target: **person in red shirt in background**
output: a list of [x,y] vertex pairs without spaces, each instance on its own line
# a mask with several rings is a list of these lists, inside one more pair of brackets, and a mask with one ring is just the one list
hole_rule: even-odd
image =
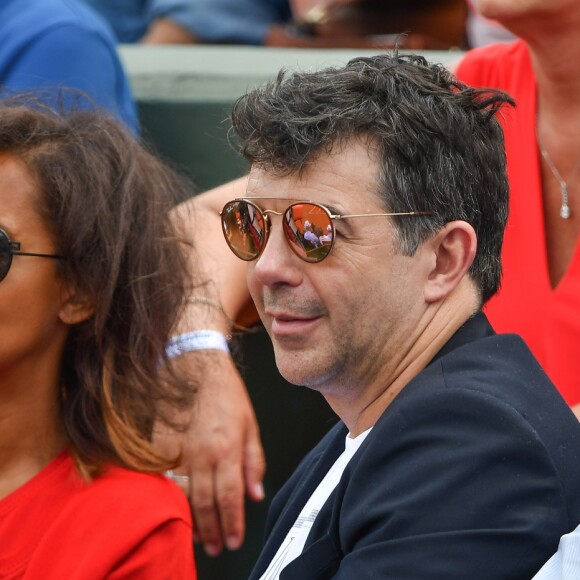
[[36,101],[13,98],[0,101],[0,547],[0,577],[8,579],[47,580],[84,580],[114,578],[196,579],[190,510],[183,492],[163,472],[176,466],[177,458],[159,455],[150,443],[154,422],[170,421],[172,411],[191,404],[192,386],[174,373],[165,349],[189,285],[190,276],[178,233],[168,214],[176,196],[187,186],[143,148],[115,120],[96,111],[56,112]]
[[567,402],[578,412],[580,397],[580,253],[578,239],[580,228],[580,79],[576,68],[580,52],[580,4],[572,0],[477,0],[477,7],[483,16],[497,20],[521,39],[512,43],[492,45],[468,52],[456,67],[456,74],[462,81],[472,85],[499,88],[511,94],[516,100],[517,108],[503,116],[510,187],[510,215],[503,248],[503,278],[501,291],[487,306],[486,311],[497,332],[515,332],[522,335]]

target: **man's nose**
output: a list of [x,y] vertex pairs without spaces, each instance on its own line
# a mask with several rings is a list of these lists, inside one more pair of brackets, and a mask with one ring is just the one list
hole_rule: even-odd
[[253,274],[260,283],[267,286],[272,286],[281,284],[298,285],[302,279],[302,267],[304,262],[294,254],[285,238],[282,227],[281,220],[274,218],[266,245],[264,249],[254,264]]

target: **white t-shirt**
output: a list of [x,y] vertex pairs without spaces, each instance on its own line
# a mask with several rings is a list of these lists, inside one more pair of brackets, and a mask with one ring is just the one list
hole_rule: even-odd
[[354,438],[347,435],[345,441],[345,449],[332,466],[306,503],[292,527],[260,580],[279,580],[280,571],[301,554],[312,526],[320,510],[338,484],[343,473],[348,463],[360,446],[372,428],[372,427]]
[[580,525],[576,530],[561,537],[557,553],[550,559],[534,577],[532,580],[578,580],[580,577]]

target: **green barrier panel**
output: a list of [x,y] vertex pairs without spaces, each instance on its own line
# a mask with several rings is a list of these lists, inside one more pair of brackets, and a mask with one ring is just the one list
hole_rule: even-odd
[[165,101],[138,102],[139,114],[143,130],[144,139],[153,143],[157,151],[193,179],[197,192],[204,191],[238,177],[247,171],[247,165],[228,143],[226,120],[231,103],[189,103],[185,102],[169,103]]

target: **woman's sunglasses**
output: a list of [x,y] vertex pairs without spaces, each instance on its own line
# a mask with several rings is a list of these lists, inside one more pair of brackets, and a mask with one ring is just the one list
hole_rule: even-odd
[[264,249],[267,242],[271,226],[269,214],[281,215],[284,235],[292,251],[303,260],[310,263],[316,263],[325,259],[330,253],[335,244],[336,234],[334,220],[367,217],[421,216],[430,215],[430,212],[373,213],[369,214],[335,215],[325,206],[308,201],[295,201],[283,212],[261,209],[253,200],[276,199],[280,198],[244,198],[229,201],[220,212],[223,233],[230,249],[239,258],[246,261],[256,260]]
[[20,251],[20,243],[11,240],[8,234],[4,230],[0,229],[0,281],[4,280],[8,273],[12,264],[12,259],[14,255],[39,257],[57,259],[63,259],[63,256],[52,254],[36,253],[24,252]]

